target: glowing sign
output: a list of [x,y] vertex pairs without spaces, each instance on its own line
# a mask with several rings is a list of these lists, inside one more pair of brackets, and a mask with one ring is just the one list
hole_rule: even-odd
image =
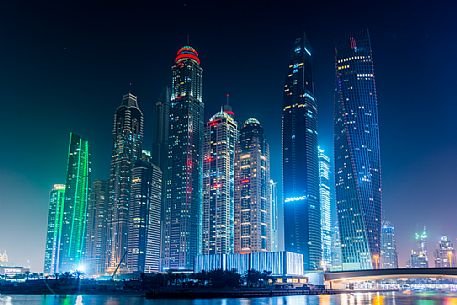
[[299,201],[305,200],[308,197],[306,196],[301,196],[299,197],[293,197],[285,198],[284,201],[285,203]]

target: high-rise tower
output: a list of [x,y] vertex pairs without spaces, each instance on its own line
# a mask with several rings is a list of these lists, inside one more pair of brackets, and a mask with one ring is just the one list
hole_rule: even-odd
[[280,229],[279,231],[280,221],[278,199],[277,182],[270,179],[269,183],[270,191],[270,200],[271,222],[271,252],[278,252],[282,248],[280,244]]
[[257,119],[250,118],[244,122],[243,126],[240,130],[239,141],[236,157],[235,170],[235,252],[240,253],[263,252],[270,251],[271,245],[271,237],[270,184],[270,167],[269,148],[264,135],[264,130]]
[[396,246],[395,231],[395,227],[388,221],[383,221],[382,225],[381,244],[381,255],[380,260],[382,269],[387,269],[398,268],[398,256]]
[[168,137],[169,119],[170,97],[170,91],[169,87],[163,88],[163,90],[158,101],[156,102],[155,107],[155,115],[153,135],[152,163],[156,164],[162,171],[166,169],[166,165],[168,154]]
[[449,236],[442,236],[438,245],[438,247],[435,251],[435,267],[438,268],[451,268],[456,266],[456,255],[454,247],[452,241],[447,237]]
[[162,174],[158,166],[151,163],[148,156],[144,154],[142,160],[137,160],[132,170],[131,195],[129,210],[129,223],[127,265],[129,272],[160,272],[160,257],[161,241],[160,237],[161,231],[161,200]]
[[282,115],[282,152],[284,221],[284,231],[285,250],[304,254],[304,269],[319,269],[321,258],[321,233],[319,191],[319,180],[317,118],[317,104],[315,99],[311,63],[312,58],[310,44],[305,37],[300,37],[295,40],[292,52],[284,87]]
[[184,46],[177,53],[175,63],[172,67],[172,89],[169,116],[168,158],[166,176],[166,197],[164,209],[163,243],[163,266],[165,270],[175,269],[184,270],[192,270],[195,256],[200,252],[201,242],[202,172],[202,156],[204,124],[203,116],[204,106],[202,99],[202,70],[197,51],[189,46]]
[[108,225],[109,205],[108,201],[109,197],[109,181],[105,180],[97,180],[93,182],[88,208],[87,217],[87,224],[84,261],[86,273],[92,275],[99,275],[104,274],[107,266],[107,247]]
[[238,140],[238,134],[237,125],[230,111],[221,111],[212,116],[205,128],[203,175],[203,207],[202,230],[202,254],[219,254],[232,253],[234,250],[234,177],[235,147]]
[[364,31],[357,34],[350,35],[336,46],[336,89],[334,131],[335,180],[337,212],[341,239],[343,269],[347,270],[368,269],[374,268],[380,258],[381,220],[381,171],[377,97],[371,45],[368,31]]
[[136,96],[130,93],[124,95],[121,104],[117,109],[115,114],[112,134],[113,140],[109,193],[110,207],[110,224],[109,247],[108,251],[109,258],[108,271],[112,272],[119,266],[118,272],[127,272],[125,257],[128,250],[128,228],[129,206],[131,186],[131,170],[135,163],[141,156],[141,150],[143,138],[143,114],[139,108]]
[[76,270],[82,269],[81,265],[83,257],[83,253],[86,234],[86,221],[87,211],[90,189],[90,182],[91,168],[88,141],[74,133],[70,133],[70,138],[67,169],[67,175],[65,189],[65,197],[63,211],[61,240],[60,238],[59,260],[60,266],[58,272],[72,272]]
[[58,272],[59,262],[59,256],[60,242],[62,229],[63,213],[65,193],[65,184],[55,184],[50,193],[50,201],[48,215],[48,221],[45,252],[44,265],[44,274],[53,274]]
[[321,231],[322,253],[322,265],[327,268],[331,266],[332,261],[331,248],[332,239],[331,232],[331,189],[330,168],[331,170],[330,157],[325,154],[325,150],[319,148],[319,166],[320,188],[320,195],[321,217]]

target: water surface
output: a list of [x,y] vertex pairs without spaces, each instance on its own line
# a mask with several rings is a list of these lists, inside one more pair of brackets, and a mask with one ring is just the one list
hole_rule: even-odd
[[0,296],[0,305],[320,305],[324,304],[337,305],[457,305],[457,294],[420,293],[411,295],[407,295],[400,293],[358,293],[351,294],[311,296],[291,296],[262,298],[220,299],[175,300],[146,300],[142,297],[122,296],[96,296],[92,295],[70,296],[35,296],[26,295]]

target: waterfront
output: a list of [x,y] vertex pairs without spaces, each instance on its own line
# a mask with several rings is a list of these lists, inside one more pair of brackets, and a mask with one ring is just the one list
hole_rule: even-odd
[[337,305],[442,305],[457,305],[457,294],[419,293],[408,295],[401,293],[392,293],[383,294],[373,293],[363,293],[332,295],[293,296],[262,298],[219,299],[174,300],[147,300],[141,297],[125,296],[103,296],[99,295],[65,296],[56,296],[24,295],[0,296],[0,305],[306,305],[320,305],[324,304]]

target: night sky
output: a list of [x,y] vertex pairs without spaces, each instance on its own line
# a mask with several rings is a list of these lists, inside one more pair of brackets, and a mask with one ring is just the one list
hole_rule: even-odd
[[305,31],[313,47],[315,88],[319,106],[319,144],[332,154],[332,128],[334,84],[334,42],[349,31],[368,28],[371,35],[379,100],[384,216],[396,226],[400,265],[404,266],[413,243],[413,233],[426,225],[430,232],[429,252],[434,249],[440,235],[448,235],[457,244],[457,123],[456,117],[457,59],[457,4],[453,1],[436,1],[423,4],[417,1],[381,1],[377,3],[346,1],[335,3],[320,1],[311,2],[261,1],[257,5],[248,1],[176,2],[168,5],[145,1],[129,1],[107,4],[71,1],[25,3],[20,1],[3,1],[0,5],[0,72],[1,108],[0,131],[0,251],[7,250],[12,263],[31,265],[33,271],[42,271],[50,189],[54,183],[65,183],[66,159],[69,132],[74,131],[89,139],[92,146],[93,179],[108,177],[112,140],[111,135],[113,115],[124,94],[130,90],[137,95],[145,117],[145,148],[150,148],[152,140],[153,107],[163,87],[171,83],[170,69],[177,51],[190,36],[190,44],[199,52],[203,69],[203,91],[206,120],[225,103],[224,93],[231,92],[230,102],[240,122],[252,116],[257,117],[265,128],[271,147],[272,178],[279,181],[281,177],[281,110],[283,85],[293,40]]

